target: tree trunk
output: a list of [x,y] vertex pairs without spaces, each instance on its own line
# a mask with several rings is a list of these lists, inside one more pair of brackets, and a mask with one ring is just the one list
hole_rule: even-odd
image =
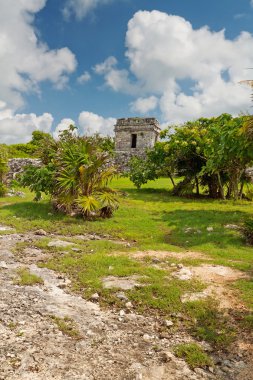
[[175,182],[172,175],[169,173],[168,175],[173,185],[173,188],[175,188]]
[[218,182],[219,186],[219,192],[222,199],[225,200],[225,198],[223,186],[221,180],[220,173],[217,173]]
[[200,194],[199,187],[199,182],[197,176],[195,176],[195,181],[196,189],[196,193],[199,197]]

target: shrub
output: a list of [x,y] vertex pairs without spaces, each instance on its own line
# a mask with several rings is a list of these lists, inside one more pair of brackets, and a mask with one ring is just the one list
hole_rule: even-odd
[[41,196],[41,191],[51,195],[54,207],[58,210],[68,213],[82,214],[85,218],[89,218],[99,216],[105,218],[111,216],[118,206],[118,198],[117,193],[108,186],[109,182],[116,175],[116,170],[113,166],[108,166],[109,154],[103,151],[96,136],[94,138],[88,137],[78,137],[75,133],[75,127],[71,126],[69,130],[63,132],[58,141],[51,140],[41,151],[41,157],[44,164],[41,168],[28,167],[21,178],[21,185],[29,187],[30,190],[36,192],[35,200],[39,200]]

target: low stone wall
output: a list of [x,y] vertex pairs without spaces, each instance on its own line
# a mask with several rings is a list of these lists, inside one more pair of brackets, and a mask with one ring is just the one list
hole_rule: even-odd
[[115,156],[114,162],[115,164],[118,168],[120,172],[124,173],[129,171],[129,161],[130,161],[132,157],[139,157],[145,160],[146,154],[145,152],[138,152],[138,154],[129,152],[117,152]]
[[8,161],[9,171],[7,176],[7,180],[8,182],[16,178],[18,174],[22,173],[25,167],[30,165],[38,167],[41,166],[41,162],[39,159],[23,158],[13,158]]

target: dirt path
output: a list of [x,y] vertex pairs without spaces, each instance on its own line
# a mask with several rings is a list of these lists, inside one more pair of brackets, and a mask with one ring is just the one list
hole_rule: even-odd
[[[34,237],[30,234],[23,235],[12,233],[0,236],[0,380],[133,380],[185,380],[222,379],[221,377],[199,368],[194,371],[190,370],[184,361],[175,357],[172,352],[172,347],[177,343],[190,341],[192,339],[183,333],[172,333],[165,338],[160,337],[157,330],[161,320],[151,317],[146,317],[132,313],[105,311],[101,310],[97,304],[86,301],[78,296],[68,293],[65,287],[66,279],[47,269],[40,269],[35,264],[29,263],[30,271],[42,277],[45,285],[33,286],[20,286],[15,284],[17,269],[23,265],[11,252],[17,242],[32,241]],[[59,330],[51,316],[59,318],[69,318],[75,325],[79,333],[77,338],[70,337]],[[228,375],[225,379],[239,379],[239,375],[235,377]],[[248,371],[243,380],[252,380],[253,376],[247,378]]]

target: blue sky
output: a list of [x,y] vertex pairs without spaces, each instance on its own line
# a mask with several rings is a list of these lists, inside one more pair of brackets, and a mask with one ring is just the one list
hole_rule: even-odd
[[56,133],[72,122],[80,126],[80,133],[90,133],[112,134],[115,118],[137,116],[156,116],[163,126],[205,116],[214,116],[226,111],[234,114],[250,112],[250,89],[237,83],[241,80],[252,77],[253,73],[246,68],[253,67],[253,5],[250,0],[158,0],[25,0],[17,4],[16,0],[0,0],[0,78],[2,85],[0,89],[0,125],[1,141],[7,143],[28,141],[34,128]]

